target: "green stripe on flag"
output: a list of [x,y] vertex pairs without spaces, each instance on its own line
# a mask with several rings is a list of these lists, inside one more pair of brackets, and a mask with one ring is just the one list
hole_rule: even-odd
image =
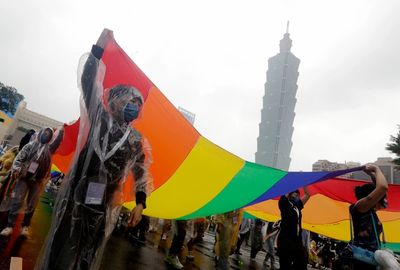
[[252,220],[257,219],[257,217],[253,215],[252,215],[246,211],[244,211],[243,214],[243,219],[247,218],[248,219],[254,219]]
[[272,168],[267,167],[250,162],[246,162],[244,166],[221,192],[217,196],[204,206],[196,211],[190,214],[180,218],[181,219],[192,219],[231,211],[242,207],[255,200],[273,186],[278,181],[285,176],[287,172]]
[[400,253],[400,243],[391,242],[383,244],[383,247],[386,248],[387,248],[397,253]]

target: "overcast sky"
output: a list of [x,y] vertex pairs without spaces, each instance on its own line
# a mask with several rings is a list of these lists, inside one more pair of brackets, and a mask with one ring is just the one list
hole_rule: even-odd
[[381,156],[391,156],[384,148],[390,136],[397,133],[397,126],[400,122],[400,4],[399,0],[385,1],[340,1],[336,0],[328,1],[223,1],[219,0],[201,1],[50,1],[27,1],[3,1],[0,7],[0,82],[15,87],[25,96],[29,109],[67,123],[79,116],[79,92],[77,88],[77,68],[79,57],[89,50],[105,26],[113,31],[117,42],[172,102],[196,114],[195,126],[203,135],[222,147],[250,161],[254,161],[268,59],[279,52],[279,41],[285,32],[286,21],[290,20],[290,36],[293,41],[292,51],[300,60],[296,113],[294,127],[291,170],[311,170],[312,163],[320,159],[342,162],[347,161],[370,162]]

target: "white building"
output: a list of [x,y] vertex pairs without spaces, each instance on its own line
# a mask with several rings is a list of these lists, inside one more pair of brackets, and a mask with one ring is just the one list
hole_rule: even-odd
[[29,110],[27,108],[27,103],[23,100],[19,105],[15,114],[10,124],[6,125],[1,124],[0,133],[0,142],[4,142],[8,145],[18,145],[22,137],[31,129],[37,131],[44,127],[48,127],[55,128],[59,127],[63,125],[63,123],[48,117]]

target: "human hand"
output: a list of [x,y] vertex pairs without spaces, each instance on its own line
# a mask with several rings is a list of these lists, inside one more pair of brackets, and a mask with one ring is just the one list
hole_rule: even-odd
[[143,207],[143,205],[142,204],[138,204],[131,212],[130,218],[128,224],[128,225],[134,227],[139,223],[142,217]]
[[304,194],[309,195],[310,195],[310,193],[307,186],[304,186],[303,188]]
[[113,33],[112,31],[108,29],[104,29],[96,44],[98,46],[104,49],[106,44],[107,44],[108,40],[113,37]]
[[374,164],[366,164],[365,166],[365,170],[363,171],[370,172],[377,172],[377,170],[380,170],[379,167]]
[[366,164],[365,167],[364,172],[371,177],[371,178],[374,182],[376,178],[376,175],[379,171],[380,173],[380,168],[377,166],[373,164]]

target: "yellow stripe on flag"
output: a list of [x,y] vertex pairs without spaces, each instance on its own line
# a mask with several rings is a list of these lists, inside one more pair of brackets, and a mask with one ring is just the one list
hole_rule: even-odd
[[[147,202],[147,208],[144,213],[146,215],[169,219],[179,218],[195,211],[202,207],[220,193],[230,181],[245,164],[243,160],[219,147],[201,136],[196,144],[185,160],[168,181],[152,193]],[[135,204],[131,203],[124,206],[131,207]]]

